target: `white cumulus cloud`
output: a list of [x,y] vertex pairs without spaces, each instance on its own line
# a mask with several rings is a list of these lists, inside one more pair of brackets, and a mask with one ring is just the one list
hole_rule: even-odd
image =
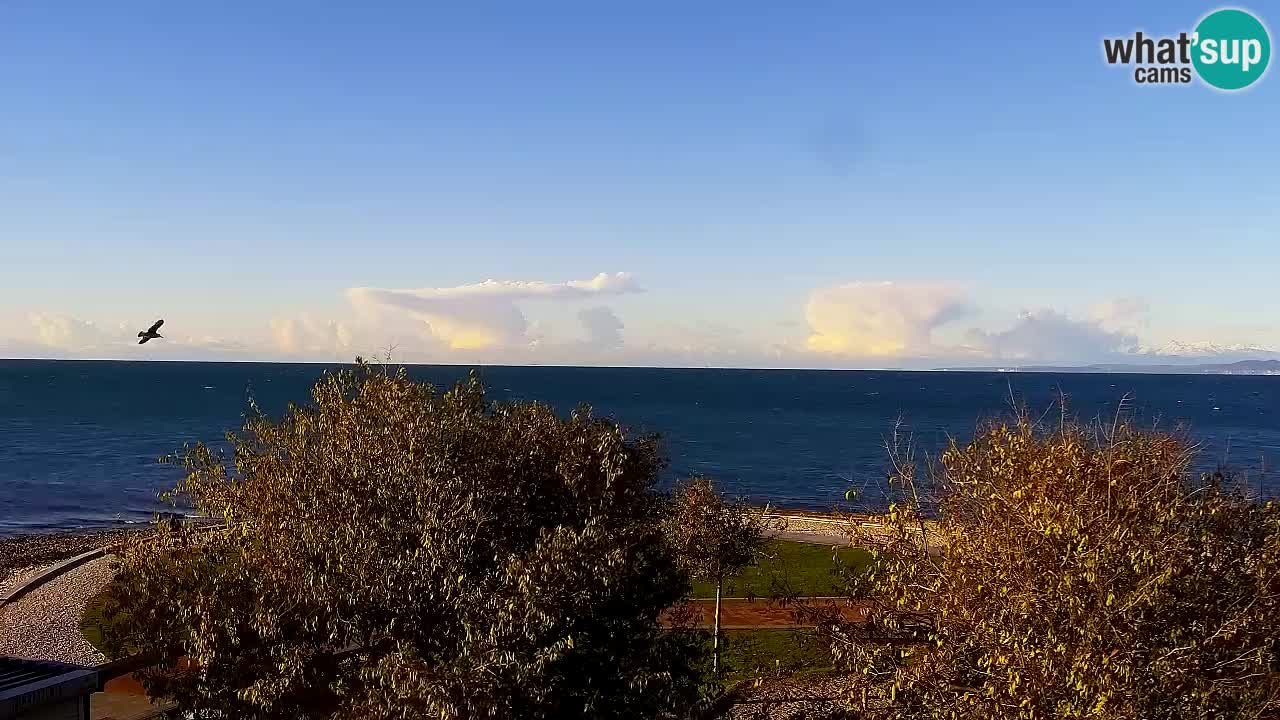
[[1122,330],[1108,330],[1099,319],[1077,320],[1051,308],[1023,312],[1011,327],[998,331],[970,330],[968,340],[994,359],[1058,363],[1087,363],[1111,360],[1137,352],[1138,340],[1135,334]]
[[578,318],[586,333],[588,345],[594,348],[603,349],[613,349],[621,347],[623,343],[621,332],[624,327],[623,323],[610,308],[601,306],[582,309],[578,313]]
[[272,339],[276,350],[287,355],[318,355],[333,354],[345,357],[350,354],[353,343],[353,332],[347,324],[335,320],[321,321],[306,315],[298,317],[272,319],[270,326]]
[[455,350],[483,350],[526,344],[529,323],[517,303],[525,301],[567,300],[638,292],[640,288],[628,273],[601,273],[590,279],[563,282],[487,280],[483,282],[452,287],[399,290],[362,287],[349,289],[346,296],[359,311],[395,311],[408,314],[424,322],[435,336]]
[[30,314],[28,318],[35,336],[34,341],[41,345],[62,350],[90,350],[110,339],[112,335],[92,322],[61,314],[36,312]]
[[1103,327],[1113,331],[1122,330],[1132,332],[1149,326],[1150,305],[1146,300],[1136,297],[1120,297],[1096,304],[1091,308],[1090,317]]
[[810,330],[805,347],[810,351],[837,355],[869,357],[896,357],[931,354],[934,350],[933,331],[942,325],[964,314],[968,307],[962,292],[949,286],[920,283],[870,282],[852,282],[813,290],[805,307],[805,316]]

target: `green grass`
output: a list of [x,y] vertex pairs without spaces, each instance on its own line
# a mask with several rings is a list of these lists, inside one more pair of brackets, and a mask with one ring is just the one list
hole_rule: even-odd
[[106,621],[104,613],[108,590],[112,586],[108,585],[108,588],[101,591],[92,597],[86,604],[80,622],[80,630],[87,641],[95,648],[109,657],[103,638],[103,627]]
[[[726,583],[724,597],[769,597],[775,594],[791,594],[803,596],[828,596],[838,594],[840,582],[839,571],[843,568],[855,571],[869,564],[870,556],[864,549],[843,547],[836,550],[826,546],[786,541],[769,541],[756,565],[749,567]],[[825,647],[808,630],[757,630],[727,631],[723,659],[729,673],[754,672],[762,668],[792,672],[815,667],[821,669],[831,664]],[[79,627],[89,643],[105,653],[103,634],[108,587],[87,602]],[[694,588],[694,598],[713,598],[716,590],[713,583],[699,581]]]
[[725,631],[722,641],[722,664],[724,671],[724,680],[729,683],[768,674],[788,674],[826,672],[834,668],[828,647],[813,629],[761,629]]
[[[813,629],[759,629],[755,630],[729,630],[722,633],[721,661],[723,672],[719,680],[727,685],[764,676],[831,672],[833,665],[829,648]],[[103,641],[103,627],[107,620],[105,613],[107,594],[105,590],[88,600],[79,626],[87,641],[110,658],[110,654]],[[710,645],[710,633],[705,641]]]
[[[777,594],[790,594],[802,596],[829,596],[839,594],[841,581],[838,570],[845,569],[856,572],[870,564],[870,554],[861,548],[842,547],[835,549],[827,546],[787,541],[774,540],[767,543],[756,565],[748,567],[725,583],[723,595],[727,597],[770,597]],[[715,583],[703,581],[695,583],[693,594],[694,598],[715,598]]]

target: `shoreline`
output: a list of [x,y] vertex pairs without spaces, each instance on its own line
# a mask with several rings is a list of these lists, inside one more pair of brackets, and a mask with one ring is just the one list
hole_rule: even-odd
[[[154,521],[119,527],[37,531],[21,533],[0,537],[0,588],[22,571],[37,566],[46,566],[97,548],[117,543],[136,534],[149,532],[155,529]],[[809,534],[842,535],[840,521],[848,517],[837,511],[817,511],[806,508],[791,508],[779,506],[769,506],[769,515],[774,518],[787,517],[788,530]],[[756,506],[755,510],[764,510],[764,506]]]
[[91,550],[119,542],[135,534],[151,531],[154,526],[149,524],[123,528],[72,530],[16,535],[0,538],[0,587],[7,585],[11,576],[15,576],[23,570],[36,566],[47,566]]
[[[0,536],[0,578],[11,570],[36,565],[48,565],[109,544],[113,544],[138,533],[145,533],[155,529],[155,520],[118,527],[36,530]],[[846,518],[843,512],[815,510],[804,507],[791,507],[770,505],[769,516],[786,516],[792,520],[814,519],[830,528],[833,521]],[[764,505],[752,507],[755,511],[764,510]],[[190,521],[196,518],[185,518]]]

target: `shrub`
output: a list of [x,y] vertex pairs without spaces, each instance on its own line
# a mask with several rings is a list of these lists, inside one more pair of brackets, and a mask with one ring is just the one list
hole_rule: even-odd
[[886,527],[859,538],[876,549],[872,570],[854,579],[851,599],[870,606],[868,625],[836,627],[835,655],[856,672],[851,697],[868,718],[1248,718],[1280,715],[1280,506],[1246,499],[1220,474],[1193,476],[1189,469],[1194,450],[1182,437],[1117,427],[1106,433],[1075,426],[1042,433],[1025,420],[990,428],[966,446],[951,445],[933,478],[937,518],[926,522],[913,468],[904,464],[893,479],[908,492],[877,519]]
[[700,659],[695,637],[660,631],[658,614],[688,591],[688,577],[677,566],[660,528],[663,499],[654,489],[660,462],[653,437],[629,438],[619,427],[582,409],[565,419],[539,404],[489,404],[475,376],[443,394],[404,375],[362,365],[321,378],[308,407],[291,407],[278,422],[254,414],[239,433],[230,435],[234,464],[200,445],[186,455],[187,478],[177,490],[202,512],[226,520],[226,529],[202,535],[190,528],[164,527],[156,540],[133,543],[111,593],[132,622],[124,629],[112,625],[112,647],[188,659],[195,672],[151,672],[143,679],[152,693],[172,697],[185,709],[211,710],[236,718],[313,717],[406,718],[674,717],[695,703]]

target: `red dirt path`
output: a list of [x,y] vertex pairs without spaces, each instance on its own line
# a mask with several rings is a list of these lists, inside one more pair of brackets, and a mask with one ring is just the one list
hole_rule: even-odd
[[[766,600],[724,599],[721,608],[721,629],[782,628],[813,627],[813,623],[797,619],[794,608],[775,605]],[[833,608],[847,621],[857,622],[863,619],[864,609],[849,606],[846,601],[831,599],[807,599],[808,604],[822,609]],[[701,615],[700,627],[712,627],[714,619],[714,600],[698,600],[693,603]],[[664,624],[669,623],[669,619],[664,618]]]

